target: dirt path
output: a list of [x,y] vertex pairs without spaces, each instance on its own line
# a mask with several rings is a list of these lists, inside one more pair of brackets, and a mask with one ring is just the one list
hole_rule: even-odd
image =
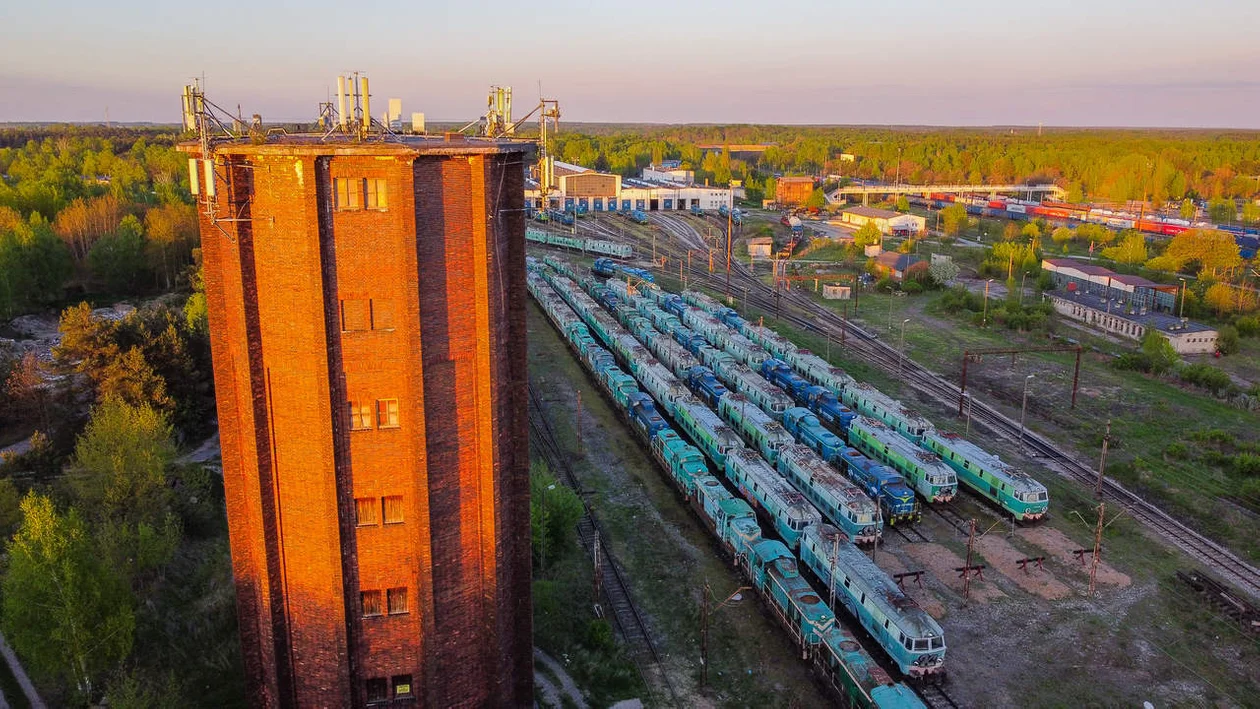
[[[938,620],[946,615],[945,605],[929,590],[925,587],[912,581],[906,581],[902,586],[904,592],[929,614]],[[875,560],[877,565],[890,575],[902,573],[910,571],[898,557],[887,551],[877,551]]]
[[[1068,568],[1074,570],[1074,575],[1088,579],[1092,555],[1085,554],[1086,564],[1081,564],[1072,552],[1082,547],[1057,529],[1045,525],[1021,530],[1021,536],[1025,539],[1048,552],[1050,556]],[[1129,576],[1100,561],[1096,575],[1096,582],[1123,588],[1128,587],[1133,582]]]
[[214,434],[207,439],[195,449],[184,455],[179,457],[176,462],[181,463],[204,463],[220,456],[220,439],[219,432],[216,430]]
[[554,684],[543,674],[535,672],[535,680],[542,688],[544,696],[548,701],[553,701],[552,706],[559,707],[564,706],[563,699],[567,698],[572,704],[580,709],[588,709],[588,705],[581,691],[571,677],[560,664],[538,648],[534,648],[534,658],[536,662],[542,664],[551,675],[560,683],[559,688]]
[[983,556],[989,567],[987,571],[998,573],[1012,581],[1024,590],[1049,600],[1061,599],[1071,595],[1073,589],[1056,579],[1048,570],[1038,569],[1033,564],[1029,564],[1026,571],[1020,571],[1018,561],[1029,556],[1012,545],[1009,541],[999,534],[992,533],[981,536],[975,543],[976,550]]
[[[966,561],[945,547],[935,543],[919,543],[905,547],[907,554],[913,558],[928,570],[940,581],[960,595],[963,591],[963,580],[955,569],[963,567]],[[970,599],[985,603],[994,599],[1005,598],[1006,594],[990,582],[973,577],[970,587]]]

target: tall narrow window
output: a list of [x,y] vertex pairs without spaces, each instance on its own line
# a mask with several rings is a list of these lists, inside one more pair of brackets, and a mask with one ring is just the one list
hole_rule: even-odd
[[366,184],[366,208],[372,210],[383,210],[387,209],[387,194],[386,181],[383,179],[374,179],[370,178],[365,180]]
[[387,594],[388,611],[390,615],[397,614],[404,614],[409,611],[407,589],[404,587],[388,589]]
[[357,178],[334,178],[335,210],[342,211],[360,210],[362,206],[362,181]]
[[370,430],[372,427],[372,419],[371,404],[367,402],[358,402],[352,401],[347,403],[350,411],[351,426],[351,430]]
[[402,523],[404,519],[403,499],[402,496],[387,496],[383,498],[384,524],[393,524]]
[[383,615],[382,600],[382,594],[380,590],[361,591],[362,616],[366,617],[370,617]]
[[377,426],[380,428],[397,428],[399,425],[399,408],[397,399],[377,400]]
[[378,510],[376,502],[376,498],[355,498],[356,524],[359,526],[375,526],[378,522]]
[[367,703],[381,703],[389,701],[389,681],[385,678],[370,678],[366,680],[366,693]]

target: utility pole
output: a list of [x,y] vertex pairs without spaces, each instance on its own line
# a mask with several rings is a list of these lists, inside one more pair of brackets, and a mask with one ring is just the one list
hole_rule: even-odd
[[965,436],[969,437],[970,433],[972,410],[973,397],[969,392],[966,395],[967,400],[966,423],[966,431]]
[[595,602],[599,604],[602,588],[601,541],[597,532],[594,539],[593,550],[594,573],[593,578],[593,590]]
[[1104,477],[1104,472],[1110,439],[1111,420],[1109,418],[1106,425],[1106,432],[1103,438],[1101,456],[1098,471],[1098,475],[1095,492],[1096,499],[1101,501],[1103,496],[1102,488]]
[[902,321],[900,343],[898,353],[898,367],[897,372],[900,377],[902,370],[902,363],[904,355],[905,345],[905,326],[911,320],[907,318]]
[[985,284],[984,295],[984,299],[982,321],[982,328],[987,326],[987,307],[989,296],[989,288],[994,279],[988,279]]
[[829,607],[835,609],[835,604],[836,565],[838,557],[838,550],[840,538],[840,534],[838,533],[832,536],[832,548],[830,560],[829,589]]
[[577,439],[580,448],[583,442],[582,433],[582,396],[580,388],[576,393],[576,421]]
[[1097,569],[1099,564],[1101,552],[1101,536],[1104,524],[1105,508],[1105,503],[1100,502],[1098,508],[1098,519],[1096,528],[1094,549],[1091,569],[1089,591],[1092,596],[1095,591],[1095,585]]
[[964,606],[969,602],[969,596],[971,572],[976,523],[974,517],[969,524],[969,536],[967,550],[967,555],[963,574],[964,586]]
[[750,589],[750,586],[742,586],[738,588],[714,608],[710,609],[709,602],[711,591],[707,581],[702,592],[701,609],[700,637],[701,660],[701,689],[707,685],[709,661],[708,652],[708,633],[710,616],[724,607],[733,599],[742,592]]
[[1025,426],[1025,419],[1027,406],[1028,390],[1028,383],[1035,377],[1034,373],[1026,376],[1024,386],[1021,411],[1020,426],[1019,443],[1021,454],[1024,450]]

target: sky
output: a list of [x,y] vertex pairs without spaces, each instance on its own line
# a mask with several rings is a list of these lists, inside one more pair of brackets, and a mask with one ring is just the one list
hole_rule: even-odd
[[467,3],[285,2],[226,0],[212,4],[143,0],[16,1],[6,6],[0,34],[0,121],[102,121],[178,122],[180,87],[204,74],[206,94],[213,102],[273,121],[312,120],[340,74],[358,70],[370,77],[374,114],[380,114],[390,97],[402,98],[404,115],[423,111],[430,120],[471,120],[484,111],[489,85],[512,85],[517,116],[531,108],[539,89],[559,100],[564,120],[590,122],[1228,127],[1260,129],[1260,3],[1253,0],[1063,0],[1034,3],[944,0],[797,0],[618,4],[573,0],[555,0],[535,6],[491,0]]

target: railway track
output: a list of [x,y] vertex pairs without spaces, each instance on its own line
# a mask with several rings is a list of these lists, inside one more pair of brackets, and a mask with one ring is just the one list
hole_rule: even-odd
[[[641,613],[634,602],[625,579],[610,551],[604,533],[583,498],[583,514],[576,526],[580,542],[591,558],[599,560],[600,588],[617,630],[629,648],[640,675],[649,691],[676,707],[682,704],[664,666]],[[537,391],[531,382],[529,386],[529,413],[531,441],[564,485],[581,494],[582,488],[544,413]]]
[[945,708],[954,709],[960,709],[960,705],[948,694],[940,684],[926,684],[917,685],[916,689],[926,705],[934,709],[941,709]]
[[[961,397],[960,388],[907,357],[899,357],[897,350],[824,306],[797,292],[781,292],[753,276],[742,263],[734,262],[731,271],[731,295],[800,329],[829,337],[835,342],[841,342],[856,356],[890,372],[900,371],[900,378],[915,390],[952,407]],[[1104,478],[1103,488],[1107,505],[1121,508],[1128,515],[1162,537],[1220,577],[1253,598],[1260,598],[1260,570],[1221,545],[1187,526],[1154,504],[1112,479]],[[1098,473],[1092,465],[1084,463],[1039,434],[1025,429],[1023,441],[1032,455],[1053,466],[1062,475],[1093,488]],[[991,405],[974,398],[970,405],[973,420],[1011,441],[1019,440],[1021,426]],[[708,273],[707,268],[693,265],[689,273],[692,281],[720,291],[726,286],[725,263],[720,272]],[[685,244],[704,243],[700,233],[683,220],[671,219],[670,233],[692,231],[676,237]],[[685,257],[685,250],[676,245],[657,243],[657,250],[667,252],[673,258]]]

